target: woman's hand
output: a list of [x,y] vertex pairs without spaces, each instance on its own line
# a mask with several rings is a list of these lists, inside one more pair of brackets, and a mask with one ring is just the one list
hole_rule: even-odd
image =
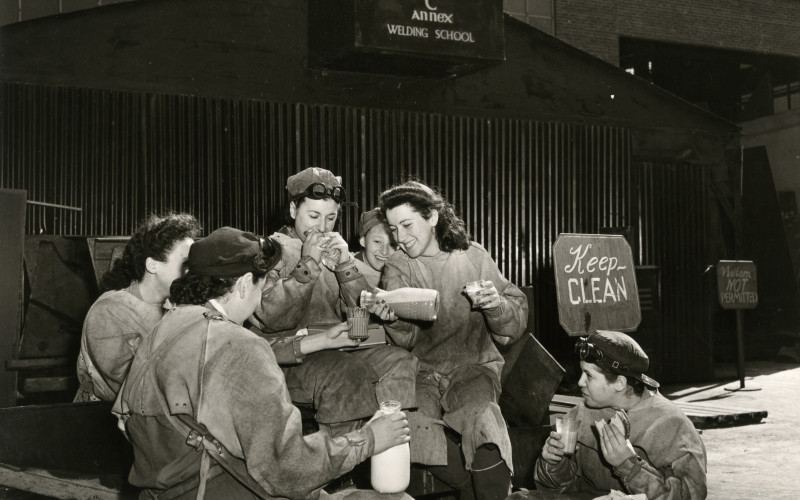
[[601,450],[607,462],[614,467],[618,467],[631,457],[637,455],[629,440],[625,438],[624,434],[613,424],[604,425],[602,429],[598,430],[600,437],[600,442]]
[[410,430],[408,426],[408,421],[404,412],[399,412],[386,415],[379,409],[367,425],[372,429],[375,444],[374,445],[373,455],[375,455],[400,444],[406,443],[410,441]]
[[327,251],[335,249],[339,249],[339,257],[337,263],[340,265],[347,263],[351,258],[348,245],[341,235],[337,232],[324,233],[329,238],[327,243],[325,246]]
[[549,437],[543,447],[541,456],[544,461],[552,465],[555,465],[561,462],[565,454],[564,450],[565,446],[561,439],[561,434],[551,430]]
[[306,240],[303,243],[301,251],[301,257],[310,256],[314,261],[318,263],[321,261],[322,255],[325,250],[324,243],[324,234],[315,229],[311,229],[305,233]]
[[491,280],[482,280],[481,282],[482,288],[475,294],[479,297],[475,299],[473,306],[482,310],[490,310],[498,307],[502,304],[502,300],[495,286]]
[[302,338],[300,345],[301,352],[305,355],[324,350],[333,349],[344,347],[359,346],[360,340],[354,340],[349,338],[348,333],[351,327],[346,321],[328,328],[324,333],[307,335]]
[[351,328],[350,322],[344,322],[330,328],[323,334],[328,342],[328,348],[333,349],[337,349],[341,347],[359,346],[360,341],[351,339],[349,338],[348,333]]
[[398,319],[394,312],[386,302],[385,300],[380,300],[368,307],[369,312],[379,317],[382,321],[387,322],[393,322]]

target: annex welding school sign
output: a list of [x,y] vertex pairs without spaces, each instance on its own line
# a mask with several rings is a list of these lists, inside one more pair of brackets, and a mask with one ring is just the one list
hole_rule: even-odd
[[505,60],[503,1],[498,0],[309,0],[309,35],[312,55],[318,56],[324,65],[344,67],[365,71],[380,71],[391,67],[388,63],[401,63],[402,68],[409,69],[417,66],[430,69],[494,64]]
[[553,246],[553,254],[560,323],[571,336],[586,335],[590,331],[606,329],[626,332],[636,330],[641,320],[638,290],[630,245],[622,235],[560,234]]
[[479,58],[500,59],[504,57],[502,1],[426,0],[355,0],[356,45],[360,47],[414,52],[427,56],[456,56],[468,58]]
[[757,281],[757,269],[755,263],[751,261],[720,260],[717,265],[717,278],[719,303],[723,309],[752,309],[758,306]]

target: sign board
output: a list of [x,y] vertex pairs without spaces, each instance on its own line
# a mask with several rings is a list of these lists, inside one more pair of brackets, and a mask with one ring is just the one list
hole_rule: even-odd
[[560,234],[553,246],[553,254],[560,323],[570,336],[581,336],[595,330],[614,330],[627,332],[636,330],[641,320],[638,290],[630,245],[622,235]]
[[503,1],[490,0],[355,0],[355,45],[360,48],[417,53],[426,57],[437,56],[454,56],[481,59],[504,59]]
[[464,74],[505,60],[503,0],[309,0],[309,65],[363,72],[440,75]]
[[758,306],[757,281],[757,268],[753,261],[720,260],[717,266],[717,276],[719,303],[725,309],[752,309]]

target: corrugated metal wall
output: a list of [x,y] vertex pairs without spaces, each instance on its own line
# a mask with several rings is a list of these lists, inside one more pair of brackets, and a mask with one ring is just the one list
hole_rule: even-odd
[[[353,235],[360,210],[371,207],[383,189],[412,175],[439,187],[462,214],[473,237],[490,251],[505,274],[517,285],[536,285],[537,333],[544,342],[563,342],[566,337],[558,325],[550,246],[561,232],[597,233],[604,227],[636,226],[638,233],[639,264],[694,266],[688,262],[672,262],[674,254],[702,244],[702,227],[688,226],[692,207],[702,206],[703,186],[693,168],[674,166],[632,167],[630,130],[618,127],[319,105],[232,100],[6,84],[2,84],[2,139],[0,187],[27,189],[29,200],[79,208],[83,211],[33,205],[28,208],[28,234],[127,235],[149,211],[182,210],[193,212],[208,229],[229,225],[268,234],[280,224],[285,200],[285,179],[309,165],[323,166],[341,174],[354,206],[346,207],[341,230],[347,238]],[[672,286],[680,288],[688,284],[676,280]],[[672,290],[665,282],[665,297]],[[673,319],[682,322],[683,312]]]

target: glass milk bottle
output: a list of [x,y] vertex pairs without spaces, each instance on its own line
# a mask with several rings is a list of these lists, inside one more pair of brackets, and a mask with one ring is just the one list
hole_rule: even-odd
[[361,306],[369,308],[378,301],[385,300],[387,304],[394,312],[398,318],[431,321],[435,321],[438,313],[439,299],[438,291],[431,289],[404,287],[389,291],[376,288],[371,292],[366,290],[362,291],[360,299]]
[[[410,474],[410,452],[409,443],[403,443],[371,457],[371,485],[374,490],[381,493],[396,493],[404,491],[409,486]],[[397,401],[385,401],[380,404],[381,411],[385,414],[398,413],[401,409],[401,403]]]

